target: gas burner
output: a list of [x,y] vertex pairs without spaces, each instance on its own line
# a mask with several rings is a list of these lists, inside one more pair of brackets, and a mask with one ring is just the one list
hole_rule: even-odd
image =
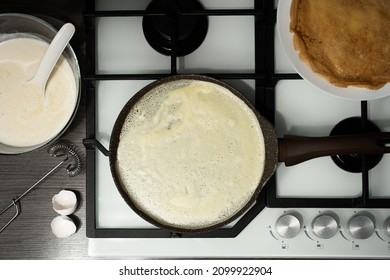
[[[376,132],[380,132],[380,129],[372,122],[368,120],[364,128],[362,127],[363,122],[360,117],[352,117],[341,121],[331,131],[330,135],[356,134],[363,133]],[[344,170],[349,172],[356,173],[362,172],[362,155],[352,154],[350,155],[339,155],[331,157],[335,164]],[[369,170],[376,166],[382,159],[383,155],[366,155],[366,165],[368,170]]]
[[197,1],[199,0],[188,0],[184,1],[176,0],[154,0],[147,6],[147,11],[154,12],[160,12],[166,15],[164,16],[157,15],[153,16],[145,16],[143,19],[143,27],[144,35],[149,44],[158,52],[165,55],[171,55],[174,50],[177,56],[183,56],[191,53],[201,45],[207,33],[208,25],[208,20],[207,16],[199,15],[182,15],[183,12],[204,10],[203,5]]

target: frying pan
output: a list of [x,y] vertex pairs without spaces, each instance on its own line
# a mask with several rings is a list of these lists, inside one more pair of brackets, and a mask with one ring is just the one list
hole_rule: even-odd
[[[211,77],[199,75],[174,75],[156,81],[148,85],[135,94],[123,107],[117,118],[112,131],[109,148],[110,152],[109,156],[110,168],[115,184],[119,192],[127,204],[142,218],[160,228],[164,228],[175,232],[198,233],[217,229],[233,221],[245,212],[254,203],[263,187],[273,174],[279,162],[284,162],[287,167],[316,157],[349,154],[380,154],[390,152],[390,132],[362,134],[339,136],[318,137],[286,136],[281,139],[277,139],[275,129],[271,123],[265,118],[241,95],[239,91],[227,84]],[[264,170],[258,170],[263,173],[256,189],[253,193],[250,199],[240,210],[226,218],[215,223],[199,228],[190,228],[178,226],[172,226],[154,218],[138,206],[136,199],[129,195],[120,179],[120,175],[117,168],[117,152],[120,139],[120,135],[126,119],[132,108],[148,93],[156,88],[165,87],[174,83],[181,84],[184,80],[209,82],[221,86],[225,88],[245,102],[246,105],[253,111],[256,116],[264,137],[265,157],[265,161]]]

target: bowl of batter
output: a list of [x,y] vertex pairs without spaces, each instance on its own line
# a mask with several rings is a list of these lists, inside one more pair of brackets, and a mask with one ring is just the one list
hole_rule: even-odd
[[78,108],[81,92],[81,82],[79,65],[72,47],[68,44],[53,70],[47,82],[44,94],[36,90],[27,82],[35,75],[40,62],[48,47],[58,30],[43,20],[36,17],[24,14],[0,14],[0,154],[21,154],[39,149],[58,139],[66,130],[73,120]]

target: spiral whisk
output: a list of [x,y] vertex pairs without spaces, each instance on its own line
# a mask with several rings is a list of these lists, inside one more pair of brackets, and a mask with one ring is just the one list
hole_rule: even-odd
[[48,152],[51,156],[58,157],[65,156],[69,160],[69,156],[73,162],[67,165],[66,169],[69,176],[69,177],[73,177],[77,175],[82,172],[82,169],[84,164],[81,155],[82,154],[78,147],[74,145],[68,141],[64,140],[61,141],[56,143],[52,145],[48,148]]
[[74,145],[68,141],[64,140],[55,143],[48,148],[48,152],[52,157],[64,158],[40,179],[29,188],[23,193],[19,196],[11,200],[11,203],[0,212],[0,215],[2,215],[14,206],[15,208],[15,213],[0,229],[0,233],[4,231],[17,217],[20,213],[20,200],[37,186],[44,180],[53,173],[66,163],[69,162],[69,163],[66,167],[67,172],[69,177],[73,177],[77,175],[82,172],[83,168],[83,160],[81,151]]

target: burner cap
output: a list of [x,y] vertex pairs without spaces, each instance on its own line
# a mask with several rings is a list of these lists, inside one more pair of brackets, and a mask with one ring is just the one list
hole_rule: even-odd
[[[332,130],[330,134],[331,136],[336,135],[355,134],[373,132],[380,132],[380,130],[372,121],[367,121],[367,127],[363,131],[362,124],[362,119],[359,117],[352,117],[344,120],[338,123]],[[339,155],[331,157],[335,164],[344,170],[350,172],[357,173],[362,172],[362,155],[350,154],[352,155]],[[380,161],[384,155],[366,155],[366,162],[368,170],[369,170],[376,166]]]
[[[143,19],[143,29],[145,37],[149,44],[158,52],[165,55],[171,55],[172,48],[175,48],[177,56],[183,56],[193,52],[195,50],[201,45],[207,33],[208,25],[208,20],[207,16],[197,15],[180,15],[181,12],[196,10],[204,10],[203,6],[196,0],[188,0],[184,1],[176,0],[154,0],[147,6],[147,11],[154,12],[160,12],[165,14],[165,16],[145,16]],[[176,47],[174,47],[173,38],[174,33],[176,27]]]

